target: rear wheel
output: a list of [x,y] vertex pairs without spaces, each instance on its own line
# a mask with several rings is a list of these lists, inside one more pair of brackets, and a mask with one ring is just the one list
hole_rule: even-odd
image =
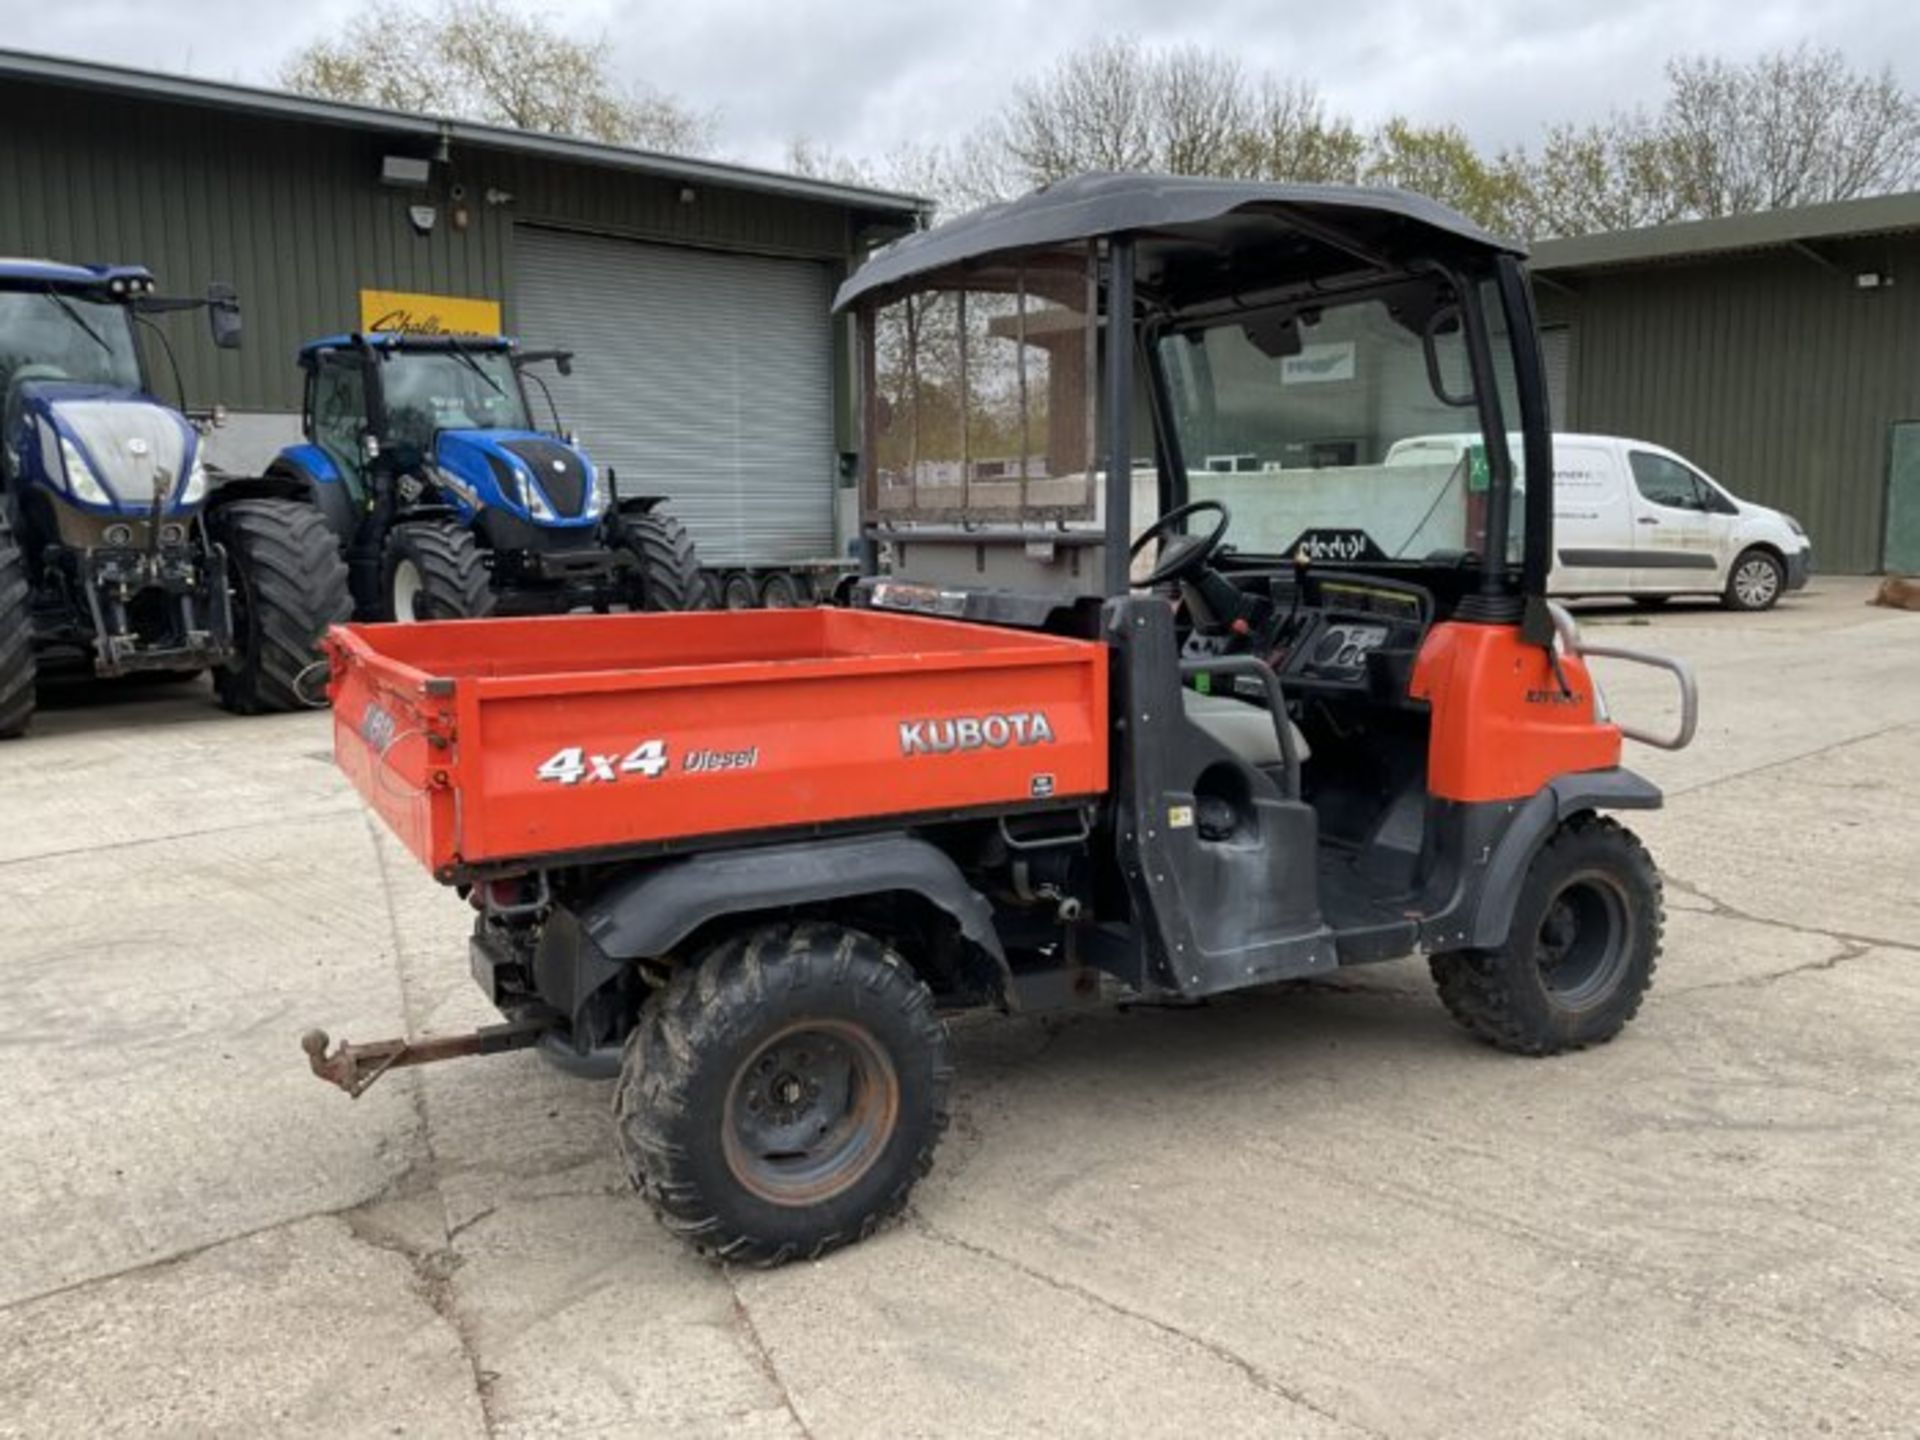
[[334,536],[317,508],[297,500],[264,498],[231,501],[208,515],[209,530],[226,551],[233,624],[233,657],[214,672],[215,695],[221,706],[240,715],[281,712],[323,704],[324,686],[320,679],[321,641],[329,625],[350,619],[352,605],[346,569]]
[[627,1046],[615,1102],[617,1134],[631,1177],[666,1226],[717,1258],[765,1265],[820,1255],[861,1238],[903,1207],[947,1123],[946,1100],[952,1074],[948,1038],[927,988],[896,953],[867,934],[824,923],[769,926],[722,941],[650,1000]]
[[1540,848],[1521,887],[1506,944],[1496,949],[1434,955],[1429,964],[1442,1000],[1454,1019],[1483,1041],[1514,1053],[1545,1056],[1612,1040],[1637,1012],[1656,967],[1663,924],[1662,888],[1657,870],[1640,840],[1612,819],[1586,814],[1569,821]]
[[493,611],[496,601],[483,555],[472,533],[449,521],[413,521],[396,526],[387,537],[382,558],[382,619],[403,622],[486,617]]
[[1740,611],[1762,611],[1770,608],[1777,602],[1785,587],[1786,575],[1784,563],[1768,550],[1755,548],[1742,553],[1734,562],[1722,600],[1727,608]]
[[31,596],[23,555],[4,516],[0,512],[0,739],[18,738],[27,731],[35,708],[36,682]]
[[730,611],[752,610],[758,606],[758,592],[752,576],[746,572],[737,571],[728,573],[721,588],[721,607]]
[[673,516],[658,511],[624,517],[625,543],[633,562],[627,599],[631,609],[661,612],[696,610],[706,605],[707,592],[691,536]]

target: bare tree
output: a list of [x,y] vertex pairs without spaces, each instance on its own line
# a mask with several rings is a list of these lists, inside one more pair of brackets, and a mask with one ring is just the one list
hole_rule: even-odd
[[1619,113],[1591,126],[1553,126],[1537,154],[1508,157],[1526,172],[1531,198],[1530,229],[1539,234],[1569,234],[1850,199],[1920,183],[1920,99],[1900,86],[1890,73],[1855,71],[1838,52],[1801,47],[1740,65],[1708,57],[1683,58],[1668,65],[1669,92],[1658,111]]
[[503,0],[442,0],[435,10],[421,11],[382,0],[371,0],[337,39],[318,41],[293,55],[282,69],[281,83],[300,93],[412,111],[458,115],[513,127],[686,153],[710,147],[714,119],[651,89],[624,86],[612,75],[606,41],[582,42],[559,33],[545,19],[519,12]]
[[1814,50],[1804,44],[1793,51],[1765,55],[1746,67],[1702,57],[1679,60],[1667,67],[1671,92],[1659,121],[1679,197],[1692,214],[1719,215],[1846,199],[1897,188],[1920,177],[1920,102],[1897,83],[1888,69],[1869,75],[1854,71],[1837,50]]

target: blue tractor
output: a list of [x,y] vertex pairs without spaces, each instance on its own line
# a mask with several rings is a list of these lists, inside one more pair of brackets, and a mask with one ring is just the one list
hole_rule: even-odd
[[[547,361],[570,373],[571,355],[561,351],[528,351],[508,337],[370,333],[333,336],[303,346],[305,442],[280,452],[268,477],[303,487],[327,518],[348,561],[356,615],[368,620],[405,621],[612,608],[681,610],[701,607],[707,594],[691,539],[652,497],[620,497],[611,470],[600,469],[561,428],[549,390],[528,368]],[[536,429],[526,382],[543,392],[553,428]]]
[[78,667],[104,676],[212,670],[219,702],[240,713],[287,710],[319,700],[319,638],[350,609],[345,572],[324,525],[296,488],[280,480],[228,478],[206,463],[202,431],[177,408],[155,398],[139,329],[148,328],[169,360],[173,354],[152,315],[205,307],[216,345],[230,349],[240,341],[240,311],[231,287],[215,285],[203,299],[165,299],[146,268],[0,259],[0,739],[23,734],[33,714],[39,673]]

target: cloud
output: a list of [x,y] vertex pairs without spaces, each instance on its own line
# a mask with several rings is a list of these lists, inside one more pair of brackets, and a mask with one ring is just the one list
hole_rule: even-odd
[[[1489,148],[1527,142],[1548,122],[1597,118],[1612,108],[1657,103],[1668,58],[1699,51],[1741,58],[1805,41],[1837,45],[1862,68],[1891,61],[1904,84],[1920,90],[1920,7],[1907,0],[1832,0],[1810,29],[1807,7],[1784,0],[1509,0],[1350,0],[1343,4],[1276,4],[1269,0],[1049,0],[969,0],[965,4],[855,3],[828,6],[777,0],[702,0],[697,5],[638,0],[541,0],[533,7],[579,38],[606,39],[621,75],[720,114],[719,144],[733,159],[777,164],[798,135],[853,155],[880,156],[900,141],[956,140],[993,112],[1014,83],[1095,37],[1127,32],[1150,44],[1197,44],[1235,54],[1247,68],[1312,80],[1334,108],[1371,122],[1399,112],[1425,122],[1454,121]],[[354,0],[312,0],[296,9],[232,0],[0,0],[0,28],[15,47],[267,84],[291,49],[336,29],[358,8]]]

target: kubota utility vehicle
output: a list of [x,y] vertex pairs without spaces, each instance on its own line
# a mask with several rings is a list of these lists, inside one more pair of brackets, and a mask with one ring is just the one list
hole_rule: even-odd
[[269,472],[303,486],[333,527],[348,562],[358,619],[406,621],[565,611],[581,607],[680,610],[699,607],[707,596],[691,538],[652,496],[616,496],[614,475],[598,467],[561,428],[555,411],[552,432],[536,430],[525,381],[547,389],[530,367],[548,361],[569,373],[569,352],[524,350],[509,337],[367,333],[311,341],[299,354],[306,375],[305,442],[281,452]]
[[215,344],[228,349],[240,343],[240,311],[231,286],[213,285],[204,299],[162,298],[146,268],[0,259],[0,739],[24,733],[33,714],[37,671],[66,665],[105,676],[212,669],[219,702],[238,713],[286,710],[319,701],[319,641],[327,626],[348,615],[345,573],[312,509],[277,483],[224,476],[205,463],[202,429],[155,396],[136,325],[147,325],[164,355],[173,354],[149,316],[206,307]]
[[[945,1125],[952,1064],[942,1011],[1072,1005],[1108,995],[1180,1002],[1404,956],[1427,956],[1447,1010],[1481,1040],[1538,1056],[1610,1040],[1641,1004],[1661,942],[1661,883],[1645,849],[1604,811],[1657,806],[1660,792],[1628,769],[1574,626],[1544,602],[1552,487],[1515,488],[1516,471],[1550,475],[1549,422],[1522,253],[1435,204],[1397,191],[1102,176],[1078,179],[897,242],[870,259],[839,294],[864,337],[869,554],[889,557],[849,608],[335,630],[331,642],[337,760],[415,855],[473,905],[472,973],[509,1021],[469,1035],[331,1048],[320,1031],[303,1040],[316,1073],[356,1093],[389,1067],[532,1044],[585,1073],[615,1074],[618,1137],[634,1181],[670,1227],[719,1257],[768,1263],[832,1250],[900,1208]],[[1464,430],[1476,444],[1431,466],[1382,463],[1399,437]],[[1242,513],[1293,538],[1265,556],[1229,544]],[[1659,660],[1681,679],[1680,745],[1693,728],[1694,689],[1683,666]],[[1196,458],[1253,456],[1216,471]]]

